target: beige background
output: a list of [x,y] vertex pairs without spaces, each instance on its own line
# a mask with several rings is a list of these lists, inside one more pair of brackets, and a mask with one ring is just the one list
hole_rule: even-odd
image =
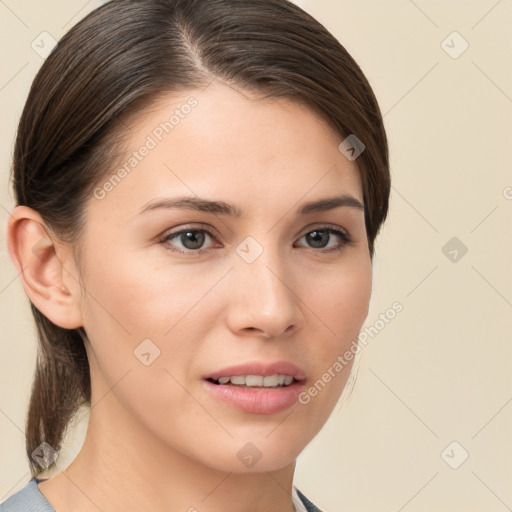
[[[328,423],[299,458],[295,484],[325,511],[504,511],[512,508],[512,343],[512,264],[511,220],[512,214],[511,136],[512,102],[512,2],[508,0],[451,1],[403,0],[306,0],[298,3],[330,29],[360,64],[379,98],[390,140],[393,183],[390,217],[377,245],[373,299],[368,327],[397,300],[404,308],[362,351],[355,388],[336,409]],[[101,3],[95,0],[36,1],[6,0],[0,2],[1,42],[4,53],[0,76],[2,185],[0,189],[1,251],[0,293],[1,335],[0,382],[0,501],[24,486],[30,477],[24,454],[23,428],[35,357],[35,336],[27,300],[5,247],[5,224],[13,204],[7,184],[15,127],[31,82],[43,59],[31,48],[31,42],[44,30],[58,40],[71,25]],[[79,449],[86,421],[82,421],[71,435],[59,461],[64,467]],[[442,249],[453,236],[459,245]],[[470,456],[456,470],[451,467],[460,463],[466,451]],[[466,40],[470,46],[455,59]],[[461,243],[469,250],[461,257]]]

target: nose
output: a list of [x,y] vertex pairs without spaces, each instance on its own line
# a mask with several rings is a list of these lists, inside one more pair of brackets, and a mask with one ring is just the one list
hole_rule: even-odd
[[305,323],[301,306],[302,302],[297,293],[292,269],[288,264],[288,269],[275,250],[272,254],[268,247],[256,260],[250,263],[238,257],[231,275],[232,286],[229,291],[227,321],[231,330],[238,335],[258,335],[270,338],[289,335],[301,329]]

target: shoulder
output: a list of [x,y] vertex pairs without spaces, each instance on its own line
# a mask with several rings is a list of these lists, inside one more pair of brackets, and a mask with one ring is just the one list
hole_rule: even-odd
[[323,512],[315,505],[298,489],[294,487],[294,490],[296,495],[300,500],[300,501],[303,506],[303,508],[299,510],[304,510],[307,512]]
[[7,500],[0,504],[0,512],[56,512],[49,502],[48,502],[43,494],[39,491],[37,479],[34,477],[20,490],[8,498]]

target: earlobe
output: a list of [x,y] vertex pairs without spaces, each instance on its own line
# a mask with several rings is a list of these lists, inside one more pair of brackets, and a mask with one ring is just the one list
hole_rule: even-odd
[[65,282],[64,276],[70,271],[64,265],[71,265],[70,258],[63,258],[64,249],[59,250],[55,240],[51,238],[40,215],[34,210],[25,206],[17,206],[13,211],[8,224],[8,247],[10,256],[20,275],[24,289],[34,306],[52,322],[60,327],[71,329],[83,326],[79,305],[79,299],[80,289],[78,284],[71,286]]

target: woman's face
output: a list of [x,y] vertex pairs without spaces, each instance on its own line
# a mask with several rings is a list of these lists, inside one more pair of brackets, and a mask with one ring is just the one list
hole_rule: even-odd
[[[119,437],[134,429],[152,443],[218,469],[232,472],[277,470],[291,463],[322,427],[336,404],[350,373],[350,362],[341,369],[334,363],[352,346],[368,313],[372,274],[363,213],[357,202],[363,203],[361,184],[355,162],[349,160],[337,149],[342,139],[310,110],[287,99],[255,100],[217,82],[202,91],[168,95],[131,124],[126,154],[97,187],[87,206],[87,229],[81,241],[84,292],[79,306],[88,339],[94,402],[107,394],[117,407],[98,408],[91,413],[104,416],[101,421],[116,425]],[[279,385],[283,376],[296,378],[290,386]],[[336,198],[341,200],[327,204],[321,202]],[[317,393],[307,391],[316,384]]]

